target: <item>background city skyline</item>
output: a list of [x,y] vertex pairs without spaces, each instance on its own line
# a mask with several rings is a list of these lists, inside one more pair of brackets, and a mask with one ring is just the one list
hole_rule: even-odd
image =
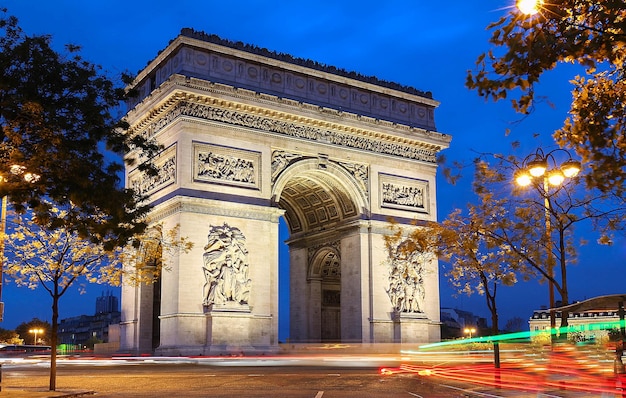
[[[4,0],[9,15],[15,15],[26,34],[51,34],[55,48],[62,53],[63,45],[70,43],[80,45],[84,59],[101,66],[112,76],[126,70],[136,74],[185,27],[282,53],[431,92],[440,105],[435,111],[436,130],[452,136],[451,148],[443,152],[449,162],[456,161],[469,165],[456,185],[449,185],[439,173],[437,189],[438,219],[442,220],[456,208],[464,208],[471,199],[472,161],[479,153],[510,153],[511,141],[520,141],[519,157],[531,153],[540,145],[547,150],[555,148],[550,134],[560,126],[567,115],[571,98],[569,80],[578,72],[575,66],[560,66],[543,77],[536,94],[546,98],[532,115],[524,118],[512,111],[508,102],[490,103],[464,87],[467,70],[472,69],[477,56],[489,49],[487,25],[496,21],[514,7],[514,0],[445,3],[396,1],[380,2],[347,0],[338,2],[327,0],[297,2],[243,0],[237,3],[183,0],[175,3],[160,0],[123,2],[118,0],[102,2]],[[578,265],[570,268],[570,299],[581,300],[598,295],[624,293],[620,277],[626,258],[626,244],[623,234],[617,237],[613,247],[598,246],[594,235],[581,230],[591,243],[582,248]],[[12,328],[35,317],[49,321],[51,300],[43,290],[32,291],[4,283],[5,319],[0,327]],[[513,317],[530,318],[533,310],[548,305],[548,286],[533,280],[499,290],[500,327]],[[91,313],[97,296],[111,287],[86,284],[86,295],[80,296],[75,288],[60,301],[61,318]],[[459,307],[490,319],[483,296],[454,296],[442,270],[440,274],[441,307]]]

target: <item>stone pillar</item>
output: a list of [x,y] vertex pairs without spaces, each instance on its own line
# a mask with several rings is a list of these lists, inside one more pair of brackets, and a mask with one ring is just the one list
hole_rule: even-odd
[[306,340],[316,342],[321,340],[321,333],[322,311],[321,307],[322,301],[322,280],[319,278],[311,278],[307,281],[308,289],[308,299],[309,303],[308,322],[308,332]]
[[342,237],[341,242],[341,339],[345,342],[362,342],[362,325],[363,301],[367,302],[367,291],[363,292],[363,284],[367,284],[367,280],[364,280],[362,273],[362,267],[367,264],[362,264],[360,236],[357,231],[352,231],[349,235]]
[[136,286],[124,285],[124,297],[122,313],[126,316],[121,320],[120,351],[135,354],[152,353],[153,349],[152,344],[153,329],[152,325],[153,315],[153,286],[149,284],[141,284]]
[[306,248],[295,247],[294,245],[289,245],[290,263],[290,341],[295,342],[304,342],[308,340],[309,326],[309,296],[310,288],[307,283],[307,252]]

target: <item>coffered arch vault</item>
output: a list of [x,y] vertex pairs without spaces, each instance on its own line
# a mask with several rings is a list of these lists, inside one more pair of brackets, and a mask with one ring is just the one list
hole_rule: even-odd
[[293,161],[278,178],[273,187],[273,192],[272,196],[275,203],[285,210],[285,217],[291,234],[309,233],[331,228],[347,221],[357,219],[367,210],[367,194],[364,190],[366,182],[359,182],[340,165],[328,161],[321,163],[319,159],[305,159]]

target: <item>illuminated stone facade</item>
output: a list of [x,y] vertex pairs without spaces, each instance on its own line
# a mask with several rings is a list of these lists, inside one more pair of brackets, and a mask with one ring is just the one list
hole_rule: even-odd
[[439,104],[426,93],[244,45],[227,42],[216,37],[185,30],[139,74],[134,85],[139,94],[127,115],[131,134],[142,134],[158,141],[165,148],[156,161],[160,174],[149,178],[133,168],[127,168],[127,184],[150,196],[152,221],[180,227],[180,233],[196,244],[190,252],[176,256],[157,285],[123,286],[121,348],[126,351],[168,354],[207,354],[236,351],[271,352],[278,348],[278,222],[284,216],[289,229],[290,277],[290,314],[279,314],[290,317],[290,342],[424,343],[439,340],[438,263],[428,256],[390,260],[382,238],[389,233],[389,216],[408,227],[412,220],[436,220],[436,154],[449,145],[450,138],[435,130],[434,109]]

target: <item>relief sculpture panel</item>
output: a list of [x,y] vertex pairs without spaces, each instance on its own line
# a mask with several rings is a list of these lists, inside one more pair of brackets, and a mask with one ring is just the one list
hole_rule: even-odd
[[128,182],[128,186],[141,195],[151,194],[176,182],[176,144],[167,149],[154,161],[154,165],[157,170],[157,174],[153,176],[147,174],[136,169],[129,173]]
[[221,226],[211,226],[208,235],[208,241],[204,248],[203,261],[203,271],[205,278],[203,293],[204,299],[203,304],[206,306],[236,304],[234,305],[248,305],[252,281],[249,277],[248,251],[246,247],[246,239],[242,232],[237,228],[225,223]]
[[389,284],[386,290],[391,301],[393,311],[398,314],[405,313],[423,313],[423,309],[425,296],[424,281],[425,264],[427,260],[428,255],[417,250],[413,250],[409,252],[403,248],[407,241],[399,244],[396,248],[390,249],[389,260]]
[[260,189],[260,171],[261,153],[237,149],[222,146],[199,143],[194,143],[194,181],[218,183],[256,189]]
[[380,201],[381,208],[382,207],[415,212],[429,213],[429,203],[428,182],[423,180],[413,179],[390,175],[379,173]]

